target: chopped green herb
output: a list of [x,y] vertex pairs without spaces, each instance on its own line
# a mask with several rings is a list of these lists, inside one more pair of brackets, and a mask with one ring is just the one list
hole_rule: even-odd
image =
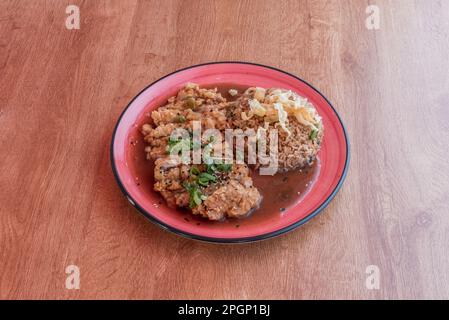
[[202,202],[201,197],[198,191],[199,190],[195,190],[195,192],[192,192],[191,196],[193,201],[195,205],[196,206],[200,205]]
[[185,181],[183,184],[183,186],[189,193],[194,191],[194,190],[198,188],[197,184],[194,182],[188,183],[190,182]]
[[196,183],[192,183],[184,182],[183,185],[184,188],[189,192],[190,200],[189,204],[190,208],[193,208],[201,204],[202,200],[202,195]]
[[208,184],[209,180],[207,179],[202,178],[198,178],[198,183],[203,186],[208,186]]
[[189,172],[190,172],[190,175],[196,175],[200,174],[200,173],[199,169],[195,166],[192,166]]
[[168,142],[167,150],[168,154],[169,152],[170,154],[174,147],[174,146],[178,144],[179,143],[179,139],[174,137],[170,136]]
[[204,172],[199,175],[199,179],[201,179],[214,182],[216,181],[216,177],[213,175],[206,172]]
[[313,140],[317,137],[318,131],[319,130],[313,129],[311,133],[310,134],[309,138],[312,140]]
[[228,164],[222,163],[224,164],[217,164],[216,166],[218,171],[223,172],[229,172],[232,168],[232,164]]

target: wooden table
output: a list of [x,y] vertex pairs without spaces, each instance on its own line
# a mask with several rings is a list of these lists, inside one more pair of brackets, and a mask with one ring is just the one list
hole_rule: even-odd
[[[47,298],[66,299],[89,298],[128,298],[163,299],[186,298],[262,299],[345,298],[449,298],[449,75],[449,1],[370,0],[379,8],[380,25],[378,30],[366,28],[367,1],[152,1],[49,1],[2,0],[0,4],[0,211],[0,299]],[[352,155],[348,177],[341,191],[324,212],[302,228],[272,240],[242,245],[217,245],[194,242],[169,233],[147,221],[128,204],[115,183],[109,161],[109,144],[115,122],[129,100],[150,82],[181,67],[216,60],[241,60],[271,65],[299,75],[321,90],[333,103],[345,122],[350,136]],[[66,30],[66,6],[70,4],[79,5],[81,18],[80,29]],[[77,265],[80,271],[80,290],[66,289],[67,265]],[[366,284],[370,264],[379,268],[379,289]]]

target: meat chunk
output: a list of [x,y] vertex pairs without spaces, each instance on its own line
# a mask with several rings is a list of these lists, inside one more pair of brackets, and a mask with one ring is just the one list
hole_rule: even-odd
[[[324,130],[321,119],[314,108],[309,102],[293,92],[288,90],[270,88],[266,90],[262,88],[253,87],[246,90],[244,94],[235,101],[229,104],[227,114],[233,128],[239,128],[244,130],[251,128],[257,132],[259,128],[266,130],[274,129],[278,129],[278,163],[280,171],[285,171],[297,169],[312,165],[320,148]],[[271,141],[267,135],[267,144]],[[283,119],[280,114],[284,115]],[[261,131],[264,133],[269,131]]]
[[[259,206],[261,199],[261,195],[253,185],[247,165],[233,165],[231,170],[226,172],[218,172],[213,173],[214,181],[206,186],[201,185],[197,183],[198,176],[208,168],[205,165],[195,166],[197,176],[190,173],[191,166],[180,163],[179,159],[174,159],[168,156],[163,158],[158,158],[155,162],[154,176],[155,178],[154,190],[160,192],[170,207],[190,207],[192,213],[213,220],[221,220],[226,217],[235,218],[240,218],[248,215],[251,211]],[[192,201],[192,192],[186,185],[195,185],[195,191],[202,201],[198,204]]]
[[159,158],[155,161],[154,176],[155,179],[154,190],[160,192],[170,207],[184,207],[189,205],[189,193],[183,188],[182,183],[188,176],[188,166],[181,163],[169,157],[165,157],[163,158]]
[[233,218],[241,218],[247,216],[250,212],[258,207],[261,201],[261,196],[258,190],[252,186],[247,187],[235,180],[231,179],[229,182],[222,185],[212,192],[202,204],[192,210],[193,214],[197,214],[209,219],[210,220],[221,220],[226,217]]
[[192,213],[213,220],[221,220],[225,218],[241,218],[246,216],[259,206],[262,197],[258,190],[254,187],[248,166],[244,164],[235,164],[229,172],[218,174],[219,179],[216,184],[213,184],[201,191],[206,197],[202,203],[192,209]]

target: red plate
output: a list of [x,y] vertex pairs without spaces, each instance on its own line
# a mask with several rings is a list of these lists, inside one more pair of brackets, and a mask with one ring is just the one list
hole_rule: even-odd
[[[304,81],[294,75],[271,67],[246,62],[219,62],[193,66],[173,72],[149,85],[130,102],[121,115],[113,133],[111,148],[111,159],[113,172],[121,189],[128,199],[144,216],[164,228],[187,237],[204,241],[228,243],[247,242],[270,238],[287,232],[296,228],[311,219],[327,206],[340,188],[347,173],[349,161],[349,147],[348,138],[340,118],[330,103],[320,92]],[[161,199],[160,195],[152,189],[153,181],[152,172],[149,162],[145,160],[143,139],[139,131],[140,126],[149,120],[149,112],[162,105],[187,82],[194,82],[204,86],[228,83],[244,86],[275,87],[290,89],[307,98],[316,108],[323,119],[325,134],[319,154],[321,169],[313,185],[299,203],[281,214],[274,214],[264,219],[254,219],[254,223],[248,223],[236,228],[236,222],[210,222],[167,207]]]

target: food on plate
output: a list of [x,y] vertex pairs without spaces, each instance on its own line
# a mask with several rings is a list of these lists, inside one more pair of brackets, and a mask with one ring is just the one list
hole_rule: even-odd
[[144,124],[141,131],[148,146],[146,150],[148,159],[154,159],[167,156],[167,151],[170,145],[169,138],[175,128],[181,128],[191,130],[193,121],[197,120],[201,121],[201,125],[206,129],[214,128],[224,130],[228,125],[225,110],[227,103],[226,99],[215,89],[209,89],[199,88],[198,85],[189,83],[184,88],[179,91],[177,95],[168,99],[168,103],[151,112],[151,117],[154,124]]
[[[154,162],[154,190],[161,194],[168,206],[187,209],[193,214],[210,220],[219,221],[229,218],[243,218],[258,210],[266,202],[272,202],[279,206],[292,203],[294,197],[288,190],[293,190],[303,176],[310,180],[310,174],[306,175],[315,164],[324,133],[322,120],[314,106],[303,97],[296,93],[286,89],[218,85],[214,88],[200,88],[198,84],[188,83],[174,96],[169,98],[166,104],[151,112],[151,120],[140,128],[146,144],[145,151],[147,160]],[[226,131],[233,129],[253,129],[257,134],[256,139],[260,138],[259,134],[267,132],[272,129],[277,129],[278,139],[277,153],[278,173],[261,179],[256,171],[262,164],[257,161],[253,164],[248,162],[248,158],[244,157],[242,162],[237,162],[224,156],[218,157],[211,156],[199,164],[194,164],[190,161],[185,161],[183,151],[193,152],[209,148],[212,153],[223,144],[217,142],[225,141],[223,145],[230,147],[226,137]],[[201,136],[195,141],[194,136],[195,123],[199,123],[202,130],[215,129],[216,136]],[[268,191],[269,185],[285,191],[278,194]],[[187,136],[173,136],[180,130],[186,132]],[[267,190],[258,187],[257,180]],[[267,183],[268,179],[273,179],[273,183]],[[280,207],[280,212],[284,211],[286,207]],[[298,197],[301,192],[295,191]],[[303,184],[308,187],[309,182]]]

